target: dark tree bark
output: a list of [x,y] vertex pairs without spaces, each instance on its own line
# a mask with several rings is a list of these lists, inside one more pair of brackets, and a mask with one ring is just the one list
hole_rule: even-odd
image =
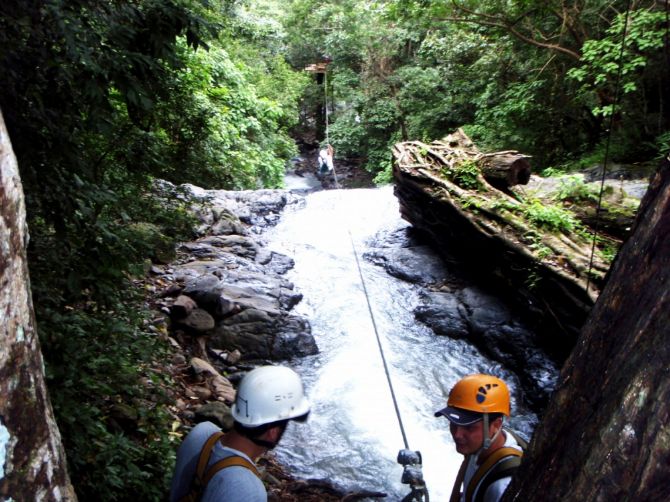
[[25,219],[25,208],[22,188],[16,162],[1,113],[0,115],[0,499],[20,501],[45,501],[76,500],[67,472],[60,434],[56,425],[44,380],[42,357],[35,327],[25,249],[28,237]]
[[519,472],[505,495],[504,501],[655,501],[668,500],[670,493],[670,429],[668,425],[670,413],[670,159],[666,158],[653,180],[642,202],[631,236],[622,248],[608,274],[606,284],[583,329],[577,345],[563,369],[559,385],[538,428]]

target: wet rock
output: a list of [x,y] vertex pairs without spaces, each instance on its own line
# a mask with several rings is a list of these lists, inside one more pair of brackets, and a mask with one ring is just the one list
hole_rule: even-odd
[[484,332],[494,326],[498,326],[504,324],[509,323],[511,319],[511,311],[495,297],[487,294],[475,288],[466,288],[461,291],[460,297],[468,313],[468,318],[473,330],[480,332]]
[[371,251],[364,254],[364,258],[384,268],[390,275],[409,282],[425,285],[445,281],[450,275],[447,270],[442,259],[438,257],[432,249],[427,246],[416,246],[407,248],[391,248]]
[[239,307],[235,302],[221,294],[223,287],[223,283],[220,278],[212,274],[207,274],[190,281],[184,289],[184,293],[194,300],[198,305],[212,315],[216,320],[220,320],[239,311]]
[[229,325],[217,326],[214,331],[210,339],[210,346],[224,350],[233,349],[239,350],[243,355],[244,359],[270,359],[272,352],[272,336],[267,333],[267,330],[272,329],[272,325],[267,323],[258,322],[256,323],[244,323]]
[[451,293],[439,292],[425,292],[420,295],[421,303],[415,310],[415,317],[429,327],[437,334],[456,338],[466,339],[491,359],[498,361],[518,375],[525,389],[525,397],[530,407],[536,410],[543,409],[555,385],[558,368],[546,356],[534,333],[517,320],[508,306],[501,300],[475,287],[468,287]]
[[272,349],[272,356],[276,359],[288,359],[295,356],[303,356],[318,354],[318,348],[314,339],[311,333],[311,326],[307,320],[298,316],[289,316],[281,326],[281,328],[275,337]]
[[229,235],[233,234],[240,235],[246,235],[247,231],[246,229],[237,217],[227,212],[222,212],[218,219],[211,224],[211,233],[214,235]]
[[173,304],[170,308],[170,315],[175,319],[180,319],[184,318],[189,315],[192,311],[198,307],[197,303],[192,299],[188,296],[184,295],[180,295]]
[[221,349],[237,349],[243,354],[245,359],[268,359],[279,360],[315,354],[319,351],[311,332],[311,326],[304,318],[294,315],[288,315],[279,322],[265,312],[254,309],[248,309],[226,320],[215,328],[210,339],[210,346]]
[[294,268],[295,264],[293,259],[285,255],[276,252],[260,251],[257,257],[257,262],[267,266],[274,274],[282,275]]
[[470,332],[468,323],[463,313],[463,306],[456,296],[450,293],[434,292],[427,292],[422,295],[422,304],[415,309],[414,313],[416,318],[428,326],[438,335],[448,336],[454,338],[467,338]]
[[191,331],[198,333],[205,333],[211,330],[215,327],[215,320],[208,312],[202,309],[196,308],[184,319],[179,320],[179,324]]
[[196,423],[207,421],[211,421],[221,427],[223,431],[228,431],[232,429],[234,421],[230,407],[223,403],[219,402],[211,402],[199,407],[195,411],[195,419]]
[[254,260],[260,246],[252,238],[242,235],[215,235],[204,237],[196,241],[182,244],[180,249],[188,251],[191,254],[200,258],[218,258],[230,254]]

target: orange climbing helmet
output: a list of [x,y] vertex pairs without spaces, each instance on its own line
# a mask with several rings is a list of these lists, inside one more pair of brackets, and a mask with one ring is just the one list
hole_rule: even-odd
[[436,412],[435,416],[443,416],[457,425],[468,425],[482,419],[484,413],[500,413],[510,416],[510,396],[508,388],[504,381],[492,375],[480,374],[472,374],[464,377],[456,383],[450,391],[446,407]]

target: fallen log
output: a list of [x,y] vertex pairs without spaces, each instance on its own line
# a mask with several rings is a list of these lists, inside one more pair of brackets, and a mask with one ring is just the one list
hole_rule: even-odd
[[527,184],[530,179],[531,173],[531,166],[528,160],[528,156],[516,153],[497,153],[499,154],[486,155],[481,157],[477,160],[477,164],[482,172],[485,179],[492,185],[501,190],[516,185],[523,184]]
[[512,189],[514,183],[528,181],[530,166],[526,156],[515,151],[481,153],[461,129],[443,139],[430,144],[414,141],[396,144],[393,149],[395,188],[402,217],[429,235],[445,255],[459,257],[489,283],[495,283],[509,290],[533,317],[540,318],[538,325],[550,340],[548,350],[553,350],[558,359],[566,357],[603,283],[609,264],[605,258],[593,250],[593,238],[571,213],[560,206],[525,198]]

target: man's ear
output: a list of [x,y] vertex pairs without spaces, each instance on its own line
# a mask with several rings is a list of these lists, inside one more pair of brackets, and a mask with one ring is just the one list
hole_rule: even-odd
[[491,432],[495,434],[496,433],[502,428],[503,424],[503,419],[502,417],[498,417],[490,423],[489,427]]
[[278,423],[267,429],[267,430],[262,436],[264,439],[276,444],[279,442],[286,428],[286,423]]

